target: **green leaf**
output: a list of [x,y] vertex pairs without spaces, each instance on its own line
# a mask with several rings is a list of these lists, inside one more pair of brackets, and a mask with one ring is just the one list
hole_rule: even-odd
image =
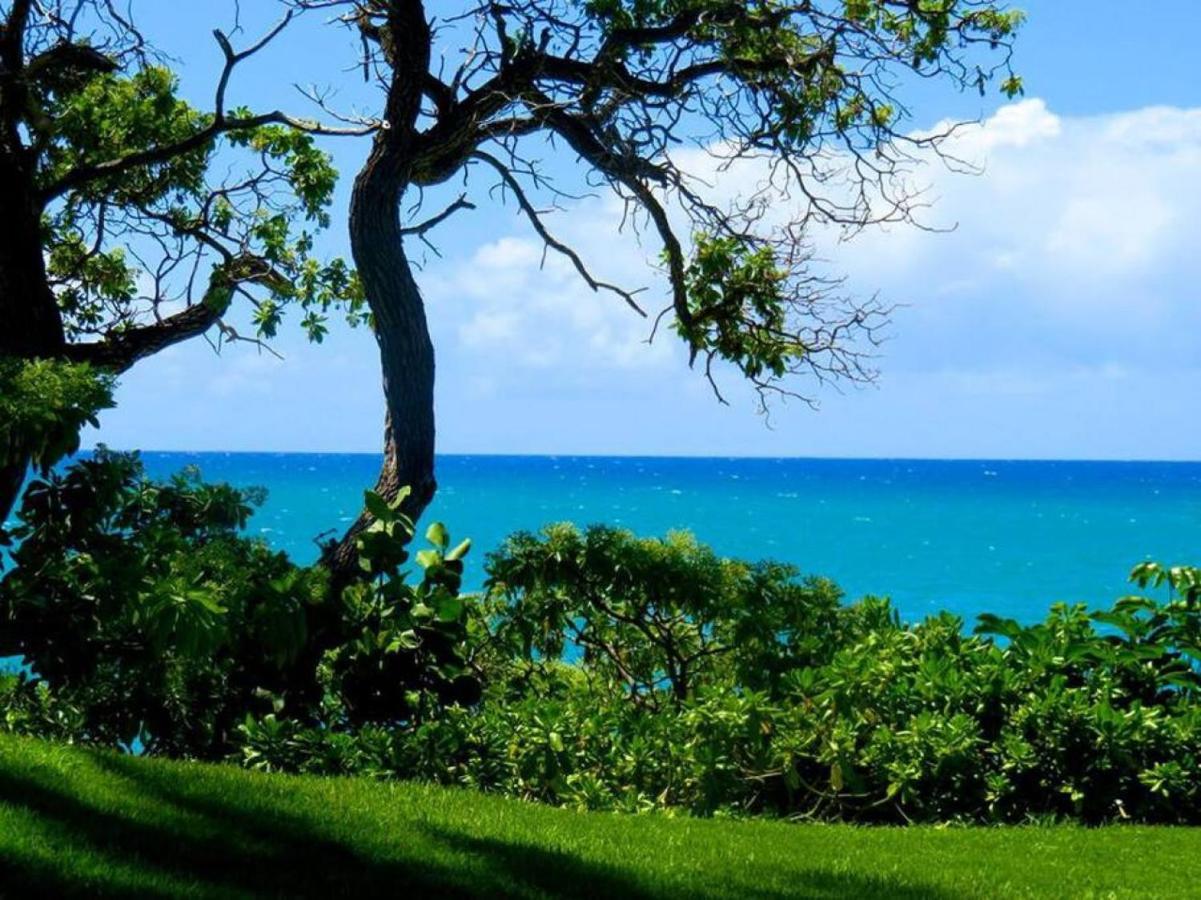
[[465,608],[465,604],[462,598],[454,595],[449,595],[438,601],[437,608],[437,614],[439,619],[444,622],[450,622],[457,621],[462,614]]
[[449,535],[447,530],[441,522],[433,522],[426,531],[426,539],[432,544],[440,549],[445,549],[449,541]]
[[445,559],[449,561],[455,561],[459,560],[467,554],[471,548],[472,544],[470,539],[465,539],[454,548],[445,554]]
[[393,510],[385,501],[381,496],[373,491],[368,490],[364,492],[364,503],[367,510],[371,515],[377,519],[385,522],[390,521],[394,518]]
[[415,631],[409,629],[399,633],[389,644],[387,648],[389,652],[395,652],[399,650],[412,650],[417,649],[420,643],[419,639]]

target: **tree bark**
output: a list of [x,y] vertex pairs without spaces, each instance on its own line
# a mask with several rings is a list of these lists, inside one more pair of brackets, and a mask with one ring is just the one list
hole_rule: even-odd
[[[380,353],[386,409],[384,443],[384,461],[374,490],[391,502],[405,486],[411,490],[401,509],[416,521],[431,501],[436,489],[434,465],[435,431],[434,399],[435,359],[423,302],[404,248],[398,212],[406,181],[395,165],[394,153],[381,141],[356,179],[352,194],[349,224],[352,254],[374,318],[375,334]],[[339,542],[327,554],[326,561],[338,580],[349,581],[357,570],[355,537],[372,522],[365,509]]]
[[[60,355],[66,344],[64,329],[57,303],[48,283],[41,243],[40,207],[33,189],[32,181],[21,160],[19,153],[6,146],[0,152],[0,197],[5,198],[0,214],[0,355],[26,359],[48,358]],[[29,455],[18,452],[17,457],[0,459],[0,526],[6,520],[18,497],[29,466]]]

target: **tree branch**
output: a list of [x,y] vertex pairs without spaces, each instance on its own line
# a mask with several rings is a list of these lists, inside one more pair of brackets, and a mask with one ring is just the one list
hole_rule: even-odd
[[[595,135],[587,123],[555,106],[547,96],[536,97],[540,105],[530,110],[534,115],[542,117],[553,131],[562,136],[577,153],[610,179],[625,186],[649,215],[659,234],[667,254],[674,309],[677,317],[683,325],[691,324],[692,317],[688,304],[684,273],[684,256],[681,244],[674,232],[665,209],[648,186],[641,179],[640,175],[651,171],[662,179],[662,173],[646,160],[638,159],[632,162],[618,157]],[[694,359],[697,351],[693,346],[690,353]]]
[[550,234],[542,221],[539,213],[528,199],[520,183],[508,168],[499,159],[484,151],[477,150],[471,156],[486,163],[498,172],[504,182],[513,192],[520,208],[546,245],[568,258],[580,275],[594,292],[606,290],[616,294],[641,316],[646,317],[646,313],[637,302],[632,293],[612,284],[598,280],[593,277],[575,250]]
[[60,179],[42,190],[40,197],[43,204],[93,181],[121,174],[130,170],[171,160],[203,148],[223,134],[255,129],[272,123],[315,134],[331,136],[361,136],[375,132],[382,126],[378,123],[367,123],[358,127],[331,127],[315,121],[294,117],[278,110],[253,116],[228,117],[225,110],[225,95],[231,75],[238,64],[263,48],[282,31],[294,15],[290,10],[264,37],[243,51],[234,52],[225,34],[215,29],[214,35],[226,59],[216,88],[213,118],[208,126],[176,142],[149,148],[98,163],[81,165],[64,174]]
[[243,283],[277,284],[284,277],[259,257],[244,255],[231,258],[213,269],[208,286],[201,300],[155,323],[112,333],[99,342],[67,345],[63,353],[73,362],[85,362],[116,373],[125,372],[138,361],[172,345],[202,334],[219,321],[229,307],[234,291]]
[[407,227],[401,229],[401,235],[423,235],[437,226],[461,209],[476,209],[475,204],[467,200],[465,195],[460,195],[453,203],[436,215],[416,225]]

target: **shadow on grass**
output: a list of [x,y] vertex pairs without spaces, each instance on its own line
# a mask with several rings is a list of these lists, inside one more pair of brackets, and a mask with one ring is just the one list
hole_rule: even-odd
[[[763,897],[939,897],[937,890],[909,888],[889,880],[803,870],[787,891],[748,885],[649,884],[632,871],[582,860],[565,852],[426,823],[412,822],[409,831],[351,842],[333,835],[317,815],[298,812],[286,797],[257,795],[232,782],[233,795],[204,790],[175,771],[108,754],[85,755],[96,779],[0,759],[0,804],[34,816],[40,828],[28,839],[48,841],[59,854],[52,861],[0,832],[0,896],[170,895],[189,893],[210,896],[528,896],[642,898],[728,894]],[[377,825],[366,812],[361,818],[365,831]]]

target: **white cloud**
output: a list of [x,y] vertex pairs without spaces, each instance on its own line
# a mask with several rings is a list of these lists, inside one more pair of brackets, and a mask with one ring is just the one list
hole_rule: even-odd
[[[951,142],[957,153],[974,162],[979,162],[978,156],[982,152],[996,148],[1011,147],[1024,148],[1040,141],[1054,139],[1062,134],[1063,120],[1050,111],[1043,100],[1035,98],[1003,106],[984,122],[961,126],[955,131]],[[944,121],[926,134],[943,133],[955,126],[952,122]]]
[[[814,234],[820,255],[835,273],[847,273],[851,290],[909,304],[899,315],[890,352],[910,368],[959,355],[970,345],[988,366],[1030,351],[1049,360],[1062,352],[1064,365],[1100,365],[1127,351],[1144,354],[1155,339],[1201,321],[1192,285],[1201,283],[1201,261],[1188,223],[1201,220],[1201,111],[1156,107],[1096,117],[1059,116],[1038,98],[1005,105],[984,121],[959,128],[945,150],[982,168],[979,176],[956,173],[932,159],[912,173],[934,203],[923,215],[924,224],[954,231],[931,233],[906,225],[881,226],[844,243],[836,234]],[[590,292],[566,259],[544,249],[522,219],[514,219],[514,230],[477,249],[465,265],[438,267],[425,282],[440,321],[453,324],[453,340],[479,356],[482,367],[494,353],[508,369],[566,367],[574,374],[679,367],[679,349],[669,333],[647,347],[648,325],[612,294]],[[649,265],[658,246],[618,232],[622,210],[615,201],[589,200],[547,221],[603,279],[651,289],[639,297],[653,313],[665,304],[665,277]],[[741,163],[717,176],[710,156],[689,150],[679,159],[725,198],[748,194],[763,185],[766,169],[758,162]],[[781,218],[797,215],[796,207],[780,201],[773,213]]]
[[[669,357],[668,336],[652,345],[646,343],[651,323],[631,309],[621,297],[608,290],[592,291],[569,260],[554,251],[546,251],[537,236],[506,235],[477,248],[465,263],[430,272],[424,284],[435,332],[477,355],[474,366],[495,369],[494,362],[503,359],[503,370],[492,374],[488,382],[523,369],[561,368],[565,377],[586,377],[612,369],[647,369],[663,365]],[[631,289],[656,282],[661,276],[650,268],[635,238],[618,234],[621,213],[610,204],[595,199],[566,214],[546,217],[560,237],[577,249],[595,278]],[[657,312],[657,298],[647,310]]]
[[[1201,111],[1157,107],[1106,116],[1071,118],[1055,116],[1040,99],[1007,105],[983,123],[963,129],[947,145],[947,151],[983,167],[980,177],[956,176],[929,165],[923,173],[940,199],[932,214],[937,223],[954,221],[960,232],[948,240],[922,239],[907,258],[910,269],[958,259],[960,270],[978,265],[980,249],[1019,278],[1035,284],[1095,288],[1098,282],[1141,277],[1155,267],[1184,262],[1180,225],[1201,213]],[[1070,302],[1076,290],[1060,292],[1058,300]],[[1090,290],[1089,304],[1100,299]]]

